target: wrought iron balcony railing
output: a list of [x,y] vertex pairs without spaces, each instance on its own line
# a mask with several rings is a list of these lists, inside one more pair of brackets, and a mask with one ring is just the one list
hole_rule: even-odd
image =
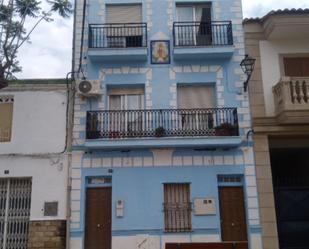
[[237,108],[212,108],[210,109],[175,109],[141,110],[126,110],[104,111],[87,111],[86,139],[116,139],[140,137],[180,137],[217,136],[239,136]]
[[174,46],[177,47],[214,46],[220,46],[233,45],[233,41],[232,24],[230,21],[224,21],[220,22],[174,22],[173,29],[174,42]]
[[128,48],[147,47],[147,23],[125,23],[121,24],[89,24],[89,48]]

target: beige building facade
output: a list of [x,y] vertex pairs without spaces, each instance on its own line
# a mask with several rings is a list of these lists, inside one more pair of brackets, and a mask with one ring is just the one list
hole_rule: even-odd
[[309,44],[309,10],[283,10],[281,11],[273,11],[262,18],[244,20],[246,53],[256,59],[255,69],[249,84],[250,102],[252,113],[254,136],[253,134],[257,176],[257,182],[262,230],[263,246],[266,249],[291,248],[309,248],[307,237],[309,233],[309,216],[306,211],[309,207],[308,151],[309,147]]

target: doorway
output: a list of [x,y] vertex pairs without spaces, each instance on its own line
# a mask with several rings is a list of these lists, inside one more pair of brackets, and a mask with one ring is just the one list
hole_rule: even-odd
[[309,231],[309,169],[308,148],[271,148],[270,153],[273,182],[278,232],[280,249],[309,249],[309,241],[308,239]]
[[86,210],[85,243],[85,249],[111,249],[111,187],[102,187],[98,188],[86,188]]
[[220,211],[221,225],[221,233],[222,241],[247,241],[247,231],[245,210],[243,188],[241,187],[224,187],[220,186],[219,189]]

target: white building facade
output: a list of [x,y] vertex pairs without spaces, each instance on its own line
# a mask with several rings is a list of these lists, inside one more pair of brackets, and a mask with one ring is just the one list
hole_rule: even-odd
[[67,104],[67,90],[64,80],[55,84],[28,80],[25,82],[10,85],[0,92],[0,248],[65,248],[67,183],[67,168],[68,163],[66,151],[66,126]]

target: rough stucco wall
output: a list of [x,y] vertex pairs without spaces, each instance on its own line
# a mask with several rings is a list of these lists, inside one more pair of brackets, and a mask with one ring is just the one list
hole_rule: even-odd
[[66,125],[66,103],[67,103],[65,91],[22,91],[18,92],[1,92],[1,95],[14,95],[13,115],[12,136],[10,142],[0,143],[0,154],[32,154],[55,153],[61,152],[65,148]]
[[[27,177],[32,178],[31,209],[30,214],[30,220],[39,220],[62,219],[66,219],[66,208],[67,164],[67,160],[63,155],[46,158],[22,157],[9,156],[11,157],[0,157],[0,177]],[[44,217],[44,213],[43,209],[45,201],[49,202],[58,201],[58,216],[52,217]],[[4,174],[4,170],[9,170],[9,174]]]

